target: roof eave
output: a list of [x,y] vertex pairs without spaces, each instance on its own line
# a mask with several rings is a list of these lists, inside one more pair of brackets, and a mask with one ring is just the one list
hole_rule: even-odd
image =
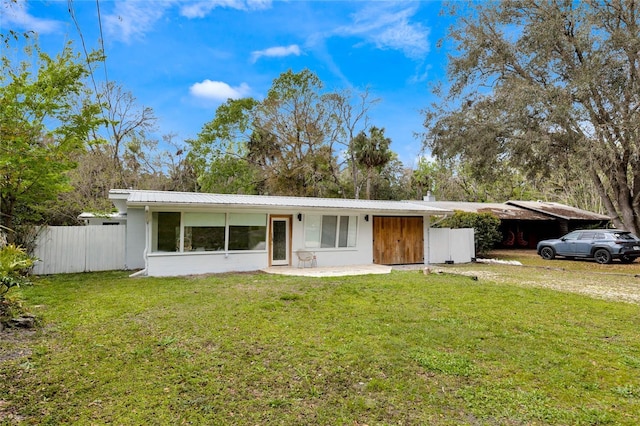
[[333,210],[337,211],[344,210],[350,210],[364,212],[376,212],[382,214],[386,213],[393,214],[434,215],[452,215],[454,211],[441,209],[436,210],[430,209],[383,209],[372,206],[353,207],[347,206],[311,206],[289,205],[256,204],[234,203],[195,203],[173,202],[158,202],[128,201],[126,206],[133,207],[143,207],[150,206],[164,208],[199,208],[203,209],[210,208],[244,209],[248,208],[278,210]]

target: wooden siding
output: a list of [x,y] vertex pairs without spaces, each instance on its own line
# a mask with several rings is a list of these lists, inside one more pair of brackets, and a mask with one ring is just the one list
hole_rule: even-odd
[[38,234],[35,255],[39,259],[34,268],[34,274],[47,274],[70,273],[125,269],[125,250],[126,226],[116,225],[112,226],[72,226],[50,227],[43,228]]
[[388,265],[399,264],[415,264],[424,262],[424,217],[419,217],[373,216],[373,262],[376,264],[384,264]]

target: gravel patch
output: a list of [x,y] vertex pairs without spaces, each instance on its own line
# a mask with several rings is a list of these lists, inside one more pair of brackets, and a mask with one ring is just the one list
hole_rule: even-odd
[[566,271],[558,268],[527,266],[511,266],[494,270],[478,269],[470,267],[448,267],[438,269],[444,272],[469,276],[474,276],[481,280],[530,287],[546,288],[555,290],[580,294],[602,299],[640,304],[640,277],[632,274],[591,272]]

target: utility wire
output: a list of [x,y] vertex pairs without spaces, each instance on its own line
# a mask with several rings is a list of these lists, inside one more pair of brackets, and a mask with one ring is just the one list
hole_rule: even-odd
[[108,76],[106,60],[106,53],[104,45],[104,39],[100,7],[99,0],[96,0],[96,4],[98,20],[100,36],[100,41],[103,58],[102,63],[103,61],[103,65],[105,76],[105,81],[108,86],[109,80]]
[[[106,123],[109,119],[105,115],[105,111],[104,111],[100,92],[98,88],[88,52],[83,34],[75,14],[73,6],[73,0],[68,0],[68,11],[75,25],[79,35],[86,60],[90,76],[102,113]],[[104,43],[102,37],[102,28],[100,12],[98,3],[98,16],[100,29],[102,54],[102,60],[105,72],[105,78],[107,78],[106,57],[104,49]],[[107,96],[107,102],[110,104],[109,96]],[[108,78],[106,81],[106,86],[108,89]],[[96,0],[97,4],[99,0]]]
[[75,25],[79,35],[81,42],[82,47],[84,52],[90,75],[94,87],[94,91],[95,89],[98,94],[97,86],[90,61],[89,55],[86,46],[84,38],[78,22],[76,18],[74,9],[73,8],[73,0],[68,0],[68,11]]

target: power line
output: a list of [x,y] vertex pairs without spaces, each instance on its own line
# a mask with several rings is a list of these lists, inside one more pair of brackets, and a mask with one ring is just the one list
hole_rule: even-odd
[[[89,54],[86,45],[85,40],[73,7],[73,0],[68,0],[68,10],[78,32],[83,50],[86,60],[91,80],[105,121],[109,120],[104,114],[104,110],[102,107],[102,101],[100,92],[98,89]],[[98,11],[98,16],[100,32],[101,53],[102,55],[101,61],[103,64],[105,75],[105,87],[108,87],[109,80],[108,79],[106,63],[106,56],[104,48],[104,44],[100,11],[99,6],[99,0],[96,0]],[[109,96],[106,97],[108,103],[110,104]]]
[[96,94],[98,93],[97,86],[93,72],[93,71],[83,35],[78,22],[76,18],[74,9],[73,8],[73,0],[68,0],[68,11],[75,25],[79,35],[81,42],[82,47],[84,52],[90,75]]
[[101,52],[102,50],[103,60],[102,59],[105,76],[105,81],[108,86],[109,81],[106,62],[106,52],[104,46],[104,39],[100,8],[99,1],[100,0],[96,0],[96,4],[98,20],[100,36]]

